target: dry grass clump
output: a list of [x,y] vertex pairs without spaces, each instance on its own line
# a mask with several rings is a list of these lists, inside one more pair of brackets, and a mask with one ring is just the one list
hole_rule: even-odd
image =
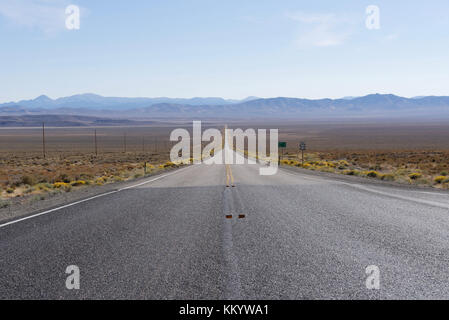
[[448,178],[445,176],[438,176],[434,178],[434,182],[438,184],[442,184],[444,182],[449,182],[449,178]]
[[71,182],[71,186],[75,187],[79,186],[83,186],[91,184],[88,182],[90,181],[79,180],[77,181],[75,181]]
[[395,181],[396,179],[395,175],[393,174],[384,174],[381,176],[381,180],[386,181]]
[[0,200],[0,209],[2,209],[7,208],[11,205],[9,201]]
[[57,182],[53,184],[53,188],[56,189],[65,190],[63,191],[70,192],[72,189],[72,185],[68,183],[62,182]]
[[411,173],[410,175],[409,173],[409,178],[412,180],[417,180],[421,178],[422,178],[422,174],[420,173]]
[[372,178],[377,178],[379,175],[379,173],[375,171],[368,171],[370,172],[366,172],[366,176]]
[[163,166],[164,168],[168,168],[177,167],[178,165],[170,161],[166,162]]

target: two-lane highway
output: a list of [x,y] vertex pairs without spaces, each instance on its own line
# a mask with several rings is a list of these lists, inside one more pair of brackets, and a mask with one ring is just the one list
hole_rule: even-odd
[[[95,298],[178,299],[286,299],[449,298],[449,196],[431,192],[427,194],[417,190],[349,183],[280,169],[275,176],[259,176],[259,165],[203,165],[188,167],[160,179],[87,201],[0,228],[0,298],[91,299]],[[65,271],[68,265],[77,265],[81,271],[80,290],[68,290],[65,285],[66,277]],[[380,290],[367,290],[365,268],[371,264],[380,268]],[[235,186],[227,187],[231,180]]]

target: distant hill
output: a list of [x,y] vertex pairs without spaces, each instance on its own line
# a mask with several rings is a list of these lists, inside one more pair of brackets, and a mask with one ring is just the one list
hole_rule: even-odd
[[87,94],[53,100],[45,96],[42,96],[32,100],[0,105],[0,115],[41,115],[48,114],[88,116],[129,119],[176,118],[180,119],[231,118],[261,119],[272,118],[310,119],[385,117],[399,117],[416,118],[429,117],[438,118],[442,117],[449,118],[449,97],[444,96],[440,97],[434,96],[406,98],[390,94],[373,94],[361,97],[347,97],[339,99],[321,99],[315,100],[283,97],[263,99],[253,97],[240,101],[226,100],[218,98],[171,99],[167,98],[110,98]]
[[44,95],[38,97],[32,100],[25,100],[0,104],[0,108],[7,107],[17,107],[31,109],[46,109],[48,110],[64,108],[74,108],[101,109],[120,110],[138,108],[150,106],[156,104],[165,103],[176,104],[199,105],[220,105],[233,104],[248,101],[258,98],[252,97],[242,100],[228,100],[221,98],[194,98],[188,99],[164,98],[133,98],[105,97],[94,94],[81,94],[68,97],[59,98],[54,100]]
[[154,122],[148,121],[138,121],[115,119],[102,118],[82,116],[64,115],[24,115],[22,116],[0,116],[0,127],[40,127],[45,121],[45,125],[49,127],[73,127],[96,126],[104,126],[133,125],[150,124]]
[[323,118],[347,117],[400,116],[408,117],[413,116],[449,116],[449,97],[425,97],[417,99],[410,99],[392,95],[373,94],[367,96],[350,99],[325,99],[315,100],[278,97],[280,98],[258,99],[235,104],[221,105],[205,105],[195,106],[175,104],[158,104],[139,109],[129,110],[130,113],[161,117],[165,115],[185,117],[215,116],[227,118],[238,117],[253,118]]

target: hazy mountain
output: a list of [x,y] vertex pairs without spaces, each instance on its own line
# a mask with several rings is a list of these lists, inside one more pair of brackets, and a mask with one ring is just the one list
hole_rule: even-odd
[[257,98],[252,97],[242,100],[226,100],[222,98],[209,97],[205,98],[180,99],[160,97],[162,98],[133,98],[105,97],[94,94],[81,94],[68,97],[59,98],[54,100],[44,95],[38,97],[32,100],[25,100],[0,104],[0,108],[16,106],[23,108],[34,109],[47,109],[70,108],[103,109],[108,109],[112,110],[121,109],[129,109],[145,107],[162,103],[196,105],[220,105],[233,104],[252,100]]
[[256,117],[260,118],[275,117],[309,117],[317,118],[324,117],[341,117],[402,116],[406,117],[413,116],[449,116],[449,97],[425,97],[418,99],[410,99],[392,95],[373,94],[363,97],[354,98],[350,100],[344,99],[325,99],[313,100],[284,97],[252,100],[236,104],[195,106],[171,104],[157,104],[138,110],[129,110],[133,112],[156,116],[162,116],[172,114],[179,116],[199,116],[234,117]]
[[354,118],[373,117],[418,117],[449,118],[449,97],[439,97],[435,96],[406,98],[390,94],[374,94],[361,97],[334,99],[320,99],[316,100],[282,97],[265,99],[251,98],[236,102],[219,98],[170,99],[166,98],[108,98],[89,94],[75,96],[53,100],[43,96],[33,100],[14,104],[0,105],[0,115],[33,115],[52,114],[105,116],[123,119],[176,118],[192,119],[215,118],[290,118],[294,119],[309,118],[339,118],[350,117]]

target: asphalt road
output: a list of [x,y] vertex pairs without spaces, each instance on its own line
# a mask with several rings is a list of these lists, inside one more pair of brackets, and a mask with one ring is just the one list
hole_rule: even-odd
[[[282,169],[274,176],[259,176],[258,165],[232,165],[229,170],[223,165],[194,165],[149,182],[15,223],[0,227],[0,299],[326,299],[449,299],[449,194],[341,181]],[[81,271],[80,290],[67,290],[66,285],[66,267],[75,264]],[[365,268],[370,265],[378,266],[380,273],[380,290],[367,290]],[[232,170],[235,187],[226,188],[227,176]]]

